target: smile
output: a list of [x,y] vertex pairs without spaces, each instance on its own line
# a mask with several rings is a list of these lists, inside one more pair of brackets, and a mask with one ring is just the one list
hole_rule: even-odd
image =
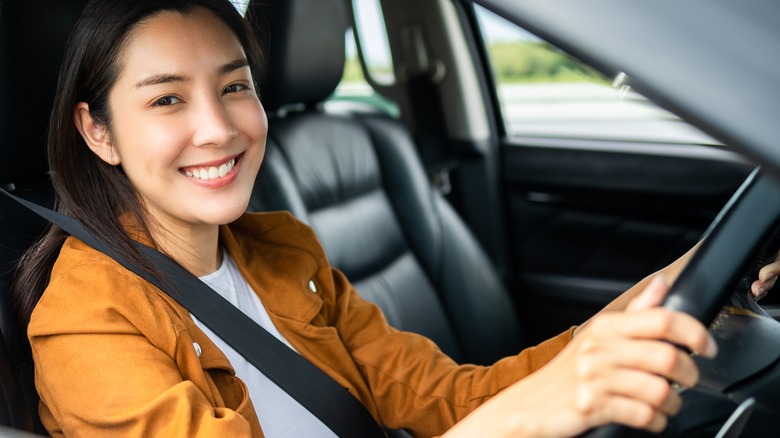
[[194,179],[205,180],[213,180],[222,178],[229,174],[240,158],[240,156],[232,158],[221,164],[212,166],[200,166],[181,168],[180,172],[185,175]]

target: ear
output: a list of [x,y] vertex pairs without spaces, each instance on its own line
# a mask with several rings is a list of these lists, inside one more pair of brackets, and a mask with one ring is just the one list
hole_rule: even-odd
[[99,157],[108,164],[116,166],[120,164],[121,160],[111,140],[110,134],[106,126],[95,121],[92,117],[87,103],[83,102],[79,102],[76,106],[74,113],[74,121],[78,130],[89,148]]

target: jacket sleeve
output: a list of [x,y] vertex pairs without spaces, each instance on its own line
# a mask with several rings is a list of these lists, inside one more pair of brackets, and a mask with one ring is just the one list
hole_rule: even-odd
[[161,436],[251,436],[250,422],[234,411],[226,408],[214,407],[207,394],[191,380],[185,380],[176,362],[186,353],[178,337],[189,336],[181,323],[177,324],[173,312],[161,298],[150,295],[136,277],[107,263],[78,266],[55,277],[34,311],[28,331],[34,357],[36,386],[41,398],[40,412],[42,421],[52,435],[99,437],[107,435],[128,437]]
[[396,330],[389,326],[378,307],[362,299],[341,272],[334,270],[334,281],[336,297],[336,309],[332,320],[369,386],[384,424],[392,428],[405,428],[417,436],[433,436],[442,434],[470,412],[497,393],[540,368],[555,356],[571,340],[573,328],[535,347],[524,350],[517,355],[505,358],[488,367],[472,365],[459,365],[439,350],[433,342],[422,336]]

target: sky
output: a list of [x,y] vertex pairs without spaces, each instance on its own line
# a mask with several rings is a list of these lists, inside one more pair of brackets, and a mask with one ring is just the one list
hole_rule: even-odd
[[487,43],[502,41],[513,41],[533,39],[537,39],[536,37],[520,28],[518,26],[491,12],[476,4],[477,16],[483,31],[485,33],[484,37]]

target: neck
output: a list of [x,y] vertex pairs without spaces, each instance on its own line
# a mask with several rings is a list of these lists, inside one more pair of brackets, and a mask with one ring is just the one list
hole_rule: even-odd
[[150,227],[150,232],[159,250],[166,254],[180,264],[195,276],[204,276],[217,270],[222,262],[222,253],[219,249],[219,229],[217,225],[206,225],[191,227],[179,227],[172,224],[155,224]]

